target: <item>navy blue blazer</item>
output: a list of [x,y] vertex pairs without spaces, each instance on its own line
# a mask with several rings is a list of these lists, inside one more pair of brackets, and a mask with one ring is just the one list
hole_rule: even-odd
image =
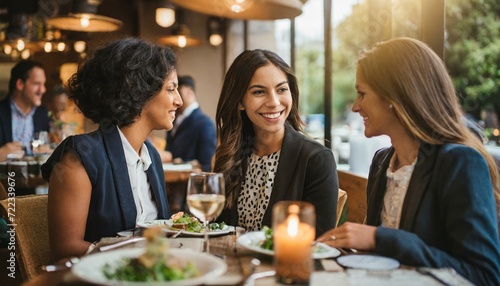
[[[270,199],[268,206],[263,218],[262,225],[272,227],[272,209],[275,203],[285,200],[305,201],[311,203],[315,206],[316,214],[316,236],[320,236],[325,232],[335,227],[336,221],[336,212],[338,196],[338,179],[335,160],[332,151],[324,146],[300,133],[287,124],[282,146],[278,166]],[[238,214],[237,207],[234,206],[230,209],[225,208],[217,220],[236,226],[238,222]]]
[[167,133],[167,139],[166,150],[171,152],[174,158],[181,158],[185,161],[197,160],[201,164],[203,171],[210,171],[212,158],[215,152],[217,142],[215,125],[213,121],[198,108],[197,108],[186,118],[181,123],[177,128],[174,137],[169,130]]
[[[58,176],[64,176],[64,172],[71,171],[69,166],[54,168],[57,162],[61,160],[64,153],[70,150],[74,150],[79,157],[87,173],[92,184],[92,191],[84,239],[89,242],[93,242],[105,237],[116,236],[117,232],[136,227],[136,210],[121,139],[116,126],[105,128],[101,127],[93,133],[71,136],[62,141],[42,168],[42,175],[48,181],[52,172],[56,172],[54,179]],[[165,182],[161,159],[157,151],[147,140],[145,143],[148,149],[152,162],[146,173],[151,188],[152,196],[155,201],[158,212],[158,219],[167,219],[171,216],[166,193]]]
[[[0,102],[0,146],[13,141],[12,134],[12,114],[10,106],[10,98],[9,96],[1,101]],[[37,107],[33,116],[34,132],[46,131],[49,132],[50,128],[50,120],[48,116],[48,112],[47,108],[42,105],[42,106]]]
[[435,145],[421,144],[418,157],[404,200],[399,230],[381,227],[381,214],[386,187],[386,171],[394,151],[392,147],[379,150],[374,156],[369,175],[367,190],[368,207],[367,214],[367,224],[378,227],[376,233],[376,252],[381,255],[394,258],[406,265],[440,268],[450,267],[476,285],[500,285],[500,250],[498,232],[497,211],[488,167],[484,158],[479,152],[467,146],[456,144]]

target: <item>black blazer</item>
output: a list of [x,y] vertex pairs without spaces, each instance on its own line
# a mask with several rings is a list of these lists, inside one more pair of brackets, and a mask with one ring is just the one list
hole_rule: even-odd
[[[276,175],[273,188],[268,206],[263,218],[262,225],[272,227],[272,208],[276,202],[286,200],[294,200],[310,202],[315,206],[316,212],[316,236],[319,236],[328,230],[334,228],[336,223],[336,212],[338,196],[338,179],[335,160],[332,151],[324,146],[300,133],[287,124]],[[237,207],[233,205],[232,209],[225,209],[217,221],[224,221],[231,225],[237,225],[238,221],[238,216]]]
[[447,267],[455,269],[458,273],[477,285],[500,285],[500,250],[498,232],[497,212],[488,167],[482,155],[472,148],[457,144],[434,145],[421,144],[418,157],[404,201],[399,229],[380,227],[383,201],[386,190],[386,171],[394,151],[392,147],[379,150],[374,157],[369,176],[367,190],[368,207],[367,216],[367,224],[378,227],[376,233],[376,252],[381,255],[394,258],[406,265],[440,268]]
[[196,108],[187,118],[186,117],[176,129],[175,135],[172,135],[171,131],[167,132],[167,139],[166,150],[172,153],[173,158],[181,158],[185,161],[197,160],[201,164],[203,171],[210,171],[212,159],[217,145],[217,140],[215,124],[208,116],[204,114],[200,108]]
[[[10,98],[9,96],[1,101],[0,102],[0,146],[13,141],[12,134],[12,114],[10,106]],[[48,112],[47,108],[42,105],[42,106],[37,107],[33,116],[34,132],[46,131],[49,132],[50,128],[50,120],[48,116]]]

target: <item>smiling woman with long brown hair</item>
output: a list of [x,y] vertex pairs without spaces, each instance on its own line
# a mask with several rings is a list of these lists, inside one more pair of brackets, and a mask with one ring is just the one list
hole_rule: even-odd
[[219,145],[216,149],[214,171],[224,173],[226,182],[227,204],[219,220],[243,227],[248,230],[258,230],[265,226],[271,226],[272,207],[276,202],[284,200],[297,200],[311,202],[316,207],[316,234],[318,235],[335,226],[338,189],[336,166],[332,151],[304,135],[298,109],[299,91],[296,78],[291,69],[277,54],[264,50],[253,50],[244,52],[237,57],[226,74],[217,108],[216,121]]

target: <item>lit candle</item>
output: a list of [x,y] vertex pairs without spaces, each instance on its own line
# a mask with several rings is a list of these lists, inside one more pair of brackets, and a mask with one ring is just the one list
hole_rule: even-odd
[[[274,221],[278,224],[273,226],[275,258],[276,276],[279,282],[290,285],[308,285],[313,268],[313,261],[311,256],[312,246],[311,246],[315,236],[314,219],[315,221],[314,209],[313,205],[300,207],[296,204],[288,204],[283,211],[287,214],[281,222]],[[312,211],[305,212],[310,207]]]

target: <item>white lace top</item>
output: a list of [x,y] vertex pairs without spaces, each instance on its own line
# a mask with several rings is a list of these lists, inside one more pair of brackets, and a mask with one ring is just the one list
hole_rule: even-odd
[[383,207],[381,215],[382,226],[390,228],[399,228],[402,209],[404,201],[412,174],[417,160],[416,160],[410,165],[404,166],[393,172],[393,167],[396,157],[395,152],[391,159],[389,167],[386,172],[387,180],[387,189],[385,194]]
[[260,157],[252,153],[248,158],[248,165],[238,200],[238,225],[244,228],[248,231],[259,230],[262,228],[262,220],[269,203],[270,198],[279,161],[280,151],[278,151],[269,155]]

